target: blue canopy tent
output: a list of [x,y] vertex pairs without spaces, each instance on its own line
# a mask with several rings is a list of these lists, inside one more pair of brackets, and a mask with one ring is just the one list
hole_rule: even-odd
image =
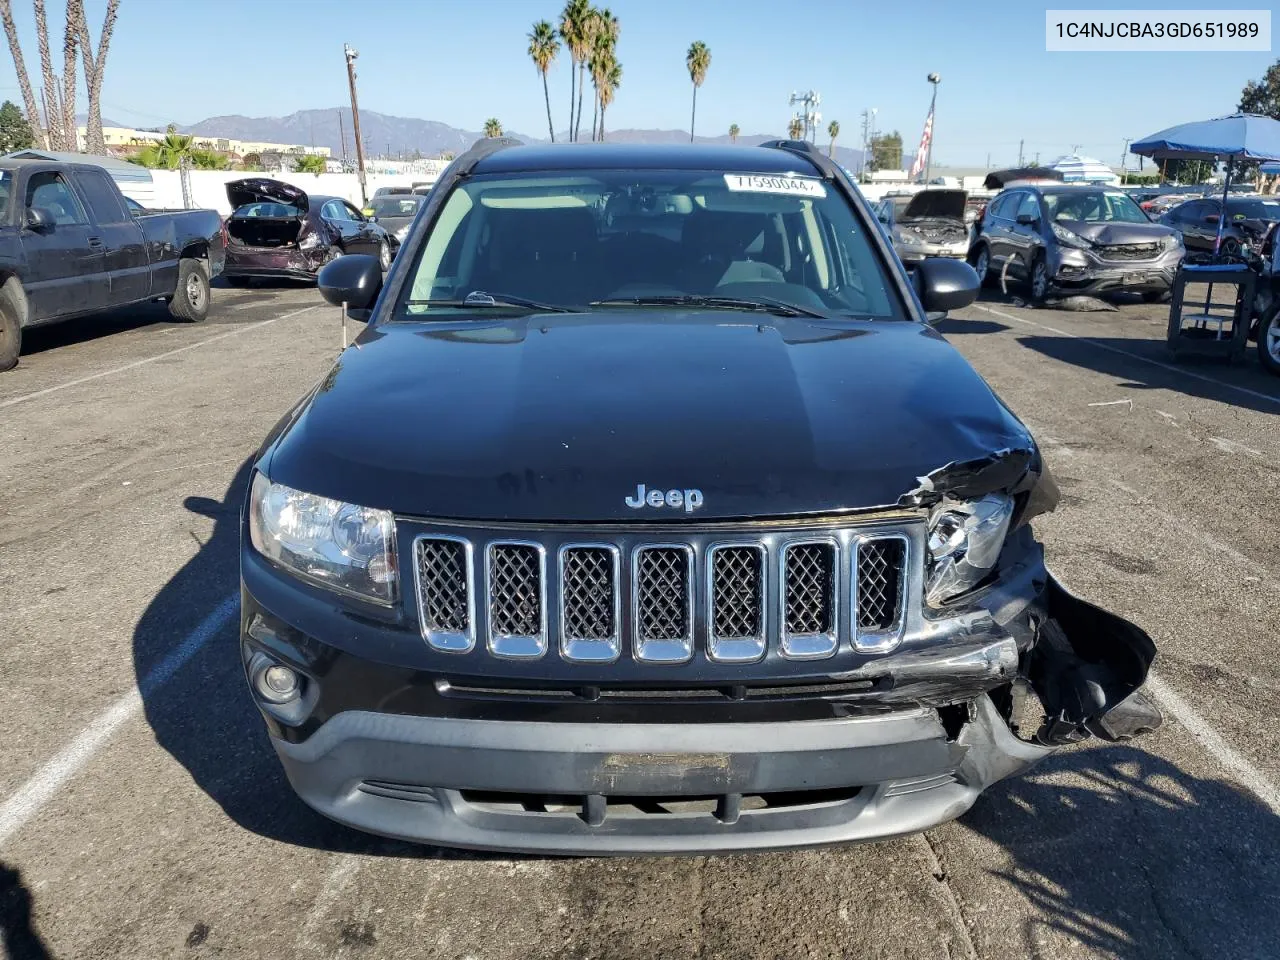
[[[1227,159],[1223,198],[1225,204],[1236,159],[1280,161],[1280,122],[1266,116],[1253,114],[1235,114],[1217,119],[1187,123],[1168,128],[1132,143],[1130,150],[1134,154],[1155,159],[1193,159],[1214,162],[1221,158]],[[1214,249],[1215,256],[1220,246],[1225,216],[1219,219]]]

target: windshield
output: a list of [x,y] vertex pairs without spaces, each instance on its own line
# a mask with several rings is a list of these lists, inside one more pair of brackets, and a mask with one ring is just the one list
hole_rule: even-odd
[[1262,220],[1280,220],[1280,201],[1272,200],[1250,199],[1248,200],[1229,200],[1227,208],[1233,220],[1247,219]]
[[815,178],[694,171],[576,170],[572,176],[510,175],[480,177],[458,184],[440,211],[410,270],[411,279],[392,318],[404,319],[476,309],[458,302],[477,292],[578,309],[598,301],[659,297],[708,297],[771,300],[827,315],[901,317],[897,299],[889,294],[885,270],[851,207],[833,186]]
[[1044,194],[1044,201],[1050,220],[1072,220],[1092,223],[1101,222],[1149,223],[1150,219],[1128,195],[1119,192],[1087,190]]
[[412,195],[388,195],[373,200],[371,205],[376,217],[411,217],[415,215],[424,198]]
[[301,216],[301,212],[296,206],[275,202],[255,202],[238,207],[231,216],[238,218],[285,218]]

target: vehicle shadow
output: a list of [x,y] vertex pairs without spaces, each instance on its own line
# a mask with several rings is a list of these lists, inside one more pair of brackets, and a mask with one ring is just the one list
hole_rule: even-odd
[[1133,958],[1275,958],[1280,938],[1280,819],[1254,796],[1225,781],[1195,777],[1162,758],[1128,746],[1099,746],[1056,754],[1030,774],[993,786],[960,824],[1000,845],[1010,862],[992,873],[1024,896],[1035,912],[1021,932],[1026,956],[1041,956],[1048,944],[1061,937],[1081,943],[1085,954]]
[[1175,365],[1163,341],[1121,337],[1111,338],[1094,336],[1075,338],[1039,335],[1018,336],[1021,345],[1046,357],[1121,379],[1119,386],[1134,389],[1163,389],[1271,414],[1280,414],[1280,378],[1269,375],[1259,364],[1252,344],[1243,360],[1234,363],[1193,357],[1182,359]]
[[1008,325],[995,321],[982,319],[971,319],[948,314],[946,318],[935,324],[934,329],[945,336],[983,334],[998,333],[1010,329]]
[[55,323],[23,328],[21,355],[25,357],[60,347],[99,339],[145,327],[178,324],[169,314],[165,303],[147,303]]
[[0,945],[5,951],[3,956],[16,960],[51,960],[52,956],[42,939],[32,926],[32,895],[24,883],[19,870],[8,866],[0,860]]
[[147,679],[227,598],[239,595],[239,518],[252,467],[252,458],[239,465],[221,501],[205,497],[186,497],[182,504],[190,511],[213,520],[213,533],[189,562],[158,592],[139,621],[133,637],[134,668],[146,718],[160,746],[185,768],[194,781],[238,825],[266,838],[329,851],[422,858],[469,859],[483,856],[383,839],[346,828],[314,812],[295,796],[271,747],[263,720],[249,695],[238,655],[238,600],[235,618],[221,628],[163,683]]

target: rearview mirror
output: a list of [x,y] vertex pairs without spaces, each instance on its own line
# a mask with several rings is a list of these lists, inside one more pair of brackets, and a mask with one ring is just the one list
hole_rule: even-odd
[[36,232],[47,232],[53,229],[56,221],[52,213],[44,208],[32,207],[27,210],[27,227]]
[[1021,213],[1016,216],[1016,224],[1028,226],[1038,223],[1039,219],[1035,214]]
[[337,306],[347,304],[348,316],[357,320],[366,321],[370,318],[371,310],[381,291],[383,280],[381,266],[377,257],[361,254],[349,254],[340,257],[322,268],[318,276],[318,287],[325,300]]
[[976,300],[980,286],[980,280],[975,270],[965,261],[946,258],[926,258],[917,265],[912,278],[915,288],[930,324],[943,319],[948,311],[968,306]]

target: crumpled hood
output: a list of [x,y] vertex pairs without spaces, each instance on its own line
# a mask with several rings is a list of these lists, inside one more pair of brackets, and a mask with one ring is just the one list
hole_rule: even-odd
[[[463,519],[529,521],[683,521],[827,513],[894,504],[939,466],[1033,445],[1026,430],[955,350],[936,332],[913,323],[827,321],[708,311],[684,313],[612,309],[589,315],[541,315],[509,320],[385,324],[365,330],[358,349],[348,349],[263,460],[272,479],[314,493],[410,515]],[[627,507],[642,483],[648,491],[699,490],[701,507]]]
[[1172,228],[1158,223],[1090,222],[1060,217],[1055,222],[1089,241],[1105,245],[1152,243],[1177,232]]

